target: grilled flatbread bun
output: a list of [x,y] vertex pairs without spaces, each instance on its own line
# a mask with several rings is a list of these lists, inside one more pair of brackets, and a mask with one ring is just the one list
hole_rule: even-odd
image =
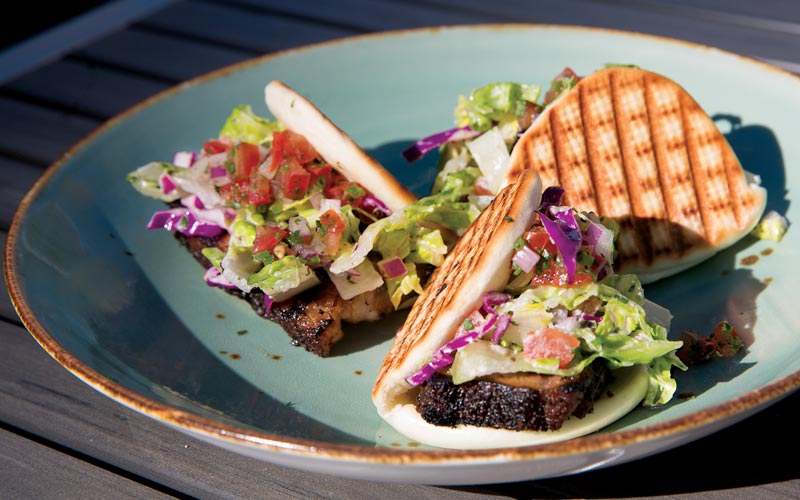
[[271,113],[289,129],[304,136],[328,163],[350,180],[358,182],[382,201],[393,211],[399,210],[417,199],[415,195],[407,189],[379,163],[365,152],[345,133],[304,97],[280,81],[269,82],[265,88],[265,101]]
[[486,292],[504,288],[510,276],[510,263],[514,250],[514,244],[532,224],[541,198],[541,182],[535,172],[527,171],[519,175],[516,182],[505,187],[462,236],[444,262],[434,273],[423,294],[418,297],[384,361],[372,393],[373,401],[381,417],[399,432],[414,440],[431,445],[453,448],[482,448],[529,445],[571,438],[594,431],[616,420],[640,403],[647,389],[647,378],[643,370],[636,369],[618,377],[610,389],[614,395],[613,401],[598,401],[593,412],[583,419],[569,419],[560,430],[551,432],[517,431],[462,425],[453,428],[437,426],[425,422],[415,409],[414,402],[418,390],[410,386],[404,379],[417,371],[437,349],[452,339],[454,333],[467,315],[479,306]]
[[751,175],[745,172],[729,144],[697,102],[675,82],[661,75],[635,68],[609,68],[584,77],[576,87],[547,108],[523,135],[514,148],[505,182],[510,184],[523,170],[532,169],[539,173],[544,187],[559,185],[566,189],[565,204],[615,219],[622,227],[616,243],[619,254],[614,270],[621,273],[636,273],[644,284],[676,273],[694,265],[738,241],[758,223],[766,205],[766,192]]

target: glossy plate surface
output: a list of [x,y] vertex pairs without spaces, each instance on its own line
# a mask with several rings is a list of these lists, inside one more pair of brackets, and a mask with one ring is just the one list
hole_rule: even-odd
[[284,331],[253,315],[248,305],[204,284],[200,266],[167,233],[143,228],[160,203],[140,196],[125,181],[125,173],[151,160],[170,160],[174,151],[195,149],[217,132],[233,106],[250,103],[258,114],[268,115],[262,94],[265,83],[279,78],[302,93],[417,193],[426,194],[433,176],[434,155],[410,166],[399,153],[417,138],[451,127],[457,96],[492,81],[520,81],[545,84],[567,65],[584,75],[610,62],[632,63],[667,76],[682,84],[717,122],[747,169],[760,175],[769,192],[768,209],[798,219],[792,193],[798,192],[800,81],[792,75],[753,60],[701,46],[637,34],[581,28],[513,25],[434,29],[359,37],[290,51],[222,70],[159,95],[104,125],[51,168],[24,200],[10,233],[6,253],[6,276],[13,301],[27,327],[50,354],[82,380],[123,404],[195,436],[248,455],[299,468],[359,478],[445,484],[510,481],[563,475],[631,460],[691,441],[739,421],[800,387],[800,320],[794,312],[799,241],[792,226],[781,243],[746,238],[697,267],[646,288],[647,297],[673,310],[672,338],[688,327],[704,334],[722,319],[731,320],[749,344],[745,354],[677,374],[680,396],[658,410],[638,409],[600,433],[564,443],[524,448],[475,451],[434,450],[409,441],[383,424],[371,404],[370,391],[379,366],[403,315],[349,329],[332,357],[323,360],[291,346]]

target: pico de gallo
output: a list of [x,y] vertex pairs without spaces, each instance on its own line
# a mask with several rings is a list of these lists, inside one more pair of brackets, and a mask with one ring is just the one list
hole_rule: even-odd
[[483,298],[482,304],[465,318],[451,340],[439,349],[421,369],[405,380],[413,386],[423,384],[438,371],[446,370],[456,385],[492,374],[533,372],[547,375],[576,376],[598,358],[604,359],[612,369],[637,365],[646,365],[650,383],[643,404],[652,406],[667,403],[676,391],[676,383],[670,374],[673,365],[684,371],[687,367],[675,354],[683,343],[667,339],[669,312],[645,300],[642,287],[635,275],[615,275],[612,270],[616,227],[594,216],[559,204],[563,190],[553,186],[545,190],[535,223],[516,243],[510,265],[510,278],[504,290],[488,292]]
[[[355,180],[347,179],[323,159],[305,137],[284,128],[282,124],[256,115],[248,105],[234,109],[216,138],[205,141],[197,152],[176,152],[171,162],[151,162],[130,173],[126,178],[140,193],[172,204],[171,208],[156,211],[147,227],[151,229],[162,228],[192,236],[207,237],[212,244],[221,236],[228,236],[227,247],[211,244],[201,253],[214,265],[206,272],[206,281],[212,285],[249,291],[256,287],[264,291],[269,300],[280,301],[319,283],[318,272],[325,271],[332,261],[353,246],[364,227],[391,214],[384,203]],[[343,298],[348,298],[383,285],[384,278],[370,261],[331,278]]]

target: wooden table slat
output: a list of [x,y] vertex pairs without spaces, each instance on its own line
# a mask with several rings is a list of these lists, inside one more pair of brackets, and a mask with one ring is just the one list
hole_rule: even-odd
[[[557,0],[538,0],[534,9],[525,0],[510,0],[502,2],[503,9],[495,2],[486,2],[482,0],[463,0],[458,3],[459,8],[475,13],[494,16],[499,12],[505,13],[505,22],[527,22],[577,25],[617,29],[654,34],[699,43],[753,57],[769,60],[790,70],[797,69],[797,48],[800,43],[800,38],[794,35],[725,23],[713,18],[698,19],[681,11],[656,12],[617,2],[606,2],[602,3],[582,2],[580,7]],[[447,0],[425,0],[433,5],[445,8],[451,5]]]
[[49,165],[58,159],[66,150],[99,126],[100,121],[52,109],[6,97],[0,95],[0,114],[3,118],[0,122],[0,155],[5,157],[43,166]]
[[110,492],[114,492],[114,499],[159,499],[174,498],[135,481],[63,453],[0,428],[0,493],[5,498],[40,500],[53,497],[56,493],[66,498],[80,498],[84,500],[107,500]]
[[61,107],[73,108],[76,113],[102,119],[106,119],[115,115],[170,86],[166,83],[137,75],[113,70],[81,61],[71,60],[61,60],[25,75],[9,83],[5,88]]
[[624,3],[643,10],[657,9],[662,10],[682,11],[696,15],[711,17],[728,22],[756,27],[762,29],[784,31],[795,33],[800,33],[800,8],[795,0],[773,0],[757,2],[750,0],[589,0],[604,3]]
[[[356,30],[366,32],[405,29],[423,26],[452,25],[477,23],[500,19],[500,14],[494,15],[483,13],[477,14],[450,7],[444,8],[413,2],[408,2],[357,0],[342,0],[335,2],[323,0],[305,0],[301,2],[283,2],[279,0],[235,0],[234,3],[278,15],[296,16],[319,22],[352,27]],[[228,5],[232,3],[225,0],[217,0]],[[577,0],[564,0],[565,3],[573,3]]]
[[202,2],[179,2],[148,18],[141,24],[167,29],[178,34],[183,33],[206,40],[210,43],[219,42],[235,47],[260,53],[272,52],[292,47],[344,37],[359,33],[356,29],[325,24],[309,19],[282,16],[250,9],[237,8],[231,4],[217,4]]
[[141,30],[131,29],[112,34],[99,42],[86,47],[75,54],[79,57],[97,63],[103,63],[110,67],[128,71],[152,78],[160,78],[167,82],[177,83],[204,74],[213,70],[251,58],[252,53],[217,47],[210,43],[204,44],[170,35]]
[[4,231],[8,229],[22,199],[27,192],[44,171],[40,166],[5,158],[0,157],[0,228]]

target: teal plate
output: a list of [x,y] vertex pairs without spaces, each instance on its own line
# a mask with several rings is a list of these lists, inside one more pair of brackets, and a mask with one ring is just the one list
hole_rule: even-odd
[[452,126],[452,112],[457,96],[494,80],[546,83],[567,64],[583,75],[609,62],[628,62],[666,75],[682,84],[717,122],[747,169],[760,175],[769,193],[768,207],[793,221],[799,217],[790,197],[799,189],[800,141],[796,140],[800,101],[800,81],[793,75],[756,61],[703,46],[638,34],[572,27],[507,25],[429,29],[358,37],[288,51],[227,68],[176,87],[109,121],[53,165],[25,198],[10,230],[6,251],[6,277],[13,301],[28,330],[53,357],[85,382],[123,404],[182,431],[243,454],[294,467],[355,478],[446,484],[510,481],[564,475],[628,461],[685,443],[731,425],[800,388],[800,321],[794,310],[799,239],[792,227],[780,244],[748,237],[699,266],[646,288],[648,297],[674,311],[673,338],[686,328],[708,333],[719,320],[729,319],[748,341],[746,353],[677,374],[680,396],[659,410],[637,409],[610,427],[592,435],[553,445],[474,451],[438,450],[410,442],[383,424],[369,399],[373,381],[403,315],[349,329],[332,357],[321,359],[290,345],[288,336],[275,325],[255,316],[247,304],[205,284],[198,264],[165,232],[145,230],[145,223],[161,203],[141,197],[125,181],[125,173],[148,161],[169,159],[174,151],[194,149],[217,132],[233,106],[248,103],[267,116],[262,90],[268,81],[279,78],[302,93],[418,194],[426,194],[433,176],[433,157],[409,166],[399,153],[417,138]]

